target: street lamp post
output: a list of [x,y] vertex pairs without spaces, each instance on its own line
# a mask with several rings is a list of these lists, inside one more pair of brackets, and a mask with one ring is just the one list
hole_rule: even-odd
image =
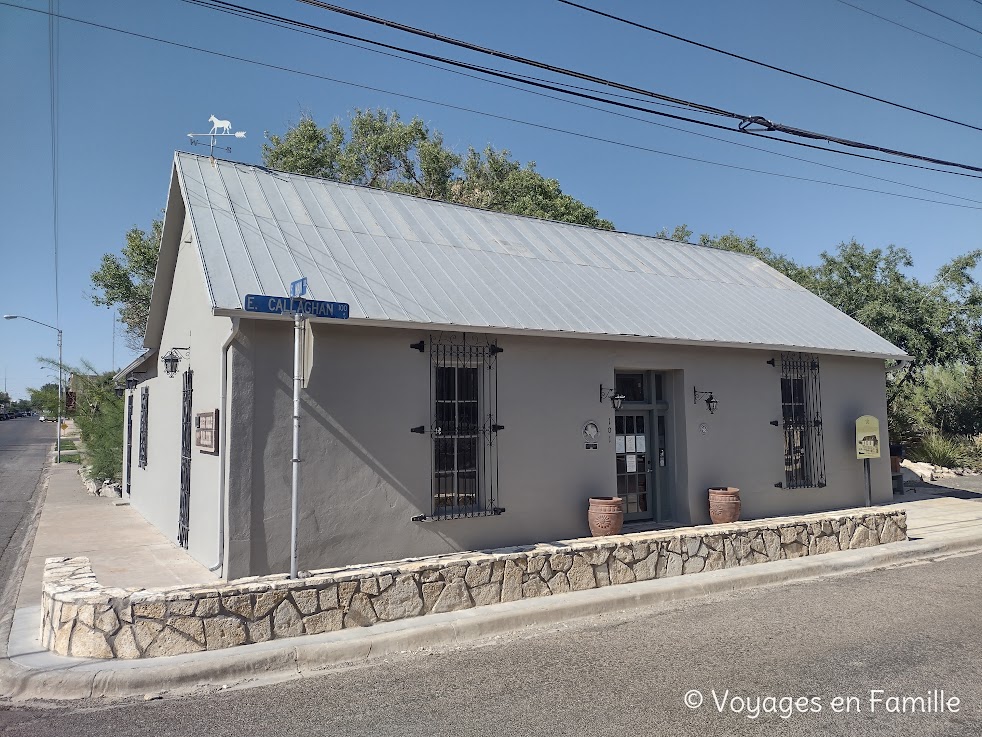
[[22,315],[4,315],[4,319],[8,320],[17,319],[24,319],[34,323],[56,331],[57,333],[59,374],[58,383],[57,433],[56,447],[57,463],[61,462],[62,407],[63,399],[63,358],[62,353],[63,345],[63,331],[59,328],[47,324]]

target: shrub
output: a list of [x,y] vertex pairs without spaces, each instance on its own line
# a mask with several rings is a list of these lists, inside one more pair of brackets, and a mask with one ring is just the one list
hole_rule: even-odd
[[974,465],[976,460],[974,447],[964,437],[945,435],[935,432],[926,435],[911,449],[910,456],[912,460],[930,463],[934,465],[950,468],[958,468]]

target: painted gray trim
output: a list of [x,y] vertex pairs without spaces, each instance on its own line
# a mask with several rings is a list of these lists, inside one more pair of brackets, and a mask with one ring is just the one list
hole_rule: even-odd
[[[789,345],[738,343],[679,339],[628,335],[590,334],[556,331],[447,324],[429,324],[353,318],[343,321],[320,318],[309,318],[309,322],[322,323],[345,324],[353,326],[407,329],[440,332],[472,332],[492,334],[519,335],[533,337],[550,337],[635,343],[644,343],[714,348],[758,349],[764,351],[796,351],[861,358],[868,358],[897,361],[900,365],[914,360],[912,356],[906,354],[898,355]],[[212,314],[216,316],[233,317],[254,320],[275,320],[292,324],[293,317],[246,312],[240,309],[213,308]]]

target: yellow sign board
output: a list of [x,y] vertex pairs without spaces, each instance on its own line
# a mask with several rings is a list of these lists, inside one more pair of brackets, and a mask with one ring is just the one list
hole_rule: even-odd
[[879,420],[873,416],[866,415],[856,419],[856,459],[880,458],[880,433]]

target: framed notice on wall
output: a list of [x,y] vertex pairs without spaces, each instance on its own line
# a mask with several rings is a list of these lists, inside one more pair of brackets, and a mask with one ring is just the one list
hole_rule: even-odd
[[199,413],[195,414],[195,444],[201,453],[218,454],[219,410],[215,409],[207,412]]

